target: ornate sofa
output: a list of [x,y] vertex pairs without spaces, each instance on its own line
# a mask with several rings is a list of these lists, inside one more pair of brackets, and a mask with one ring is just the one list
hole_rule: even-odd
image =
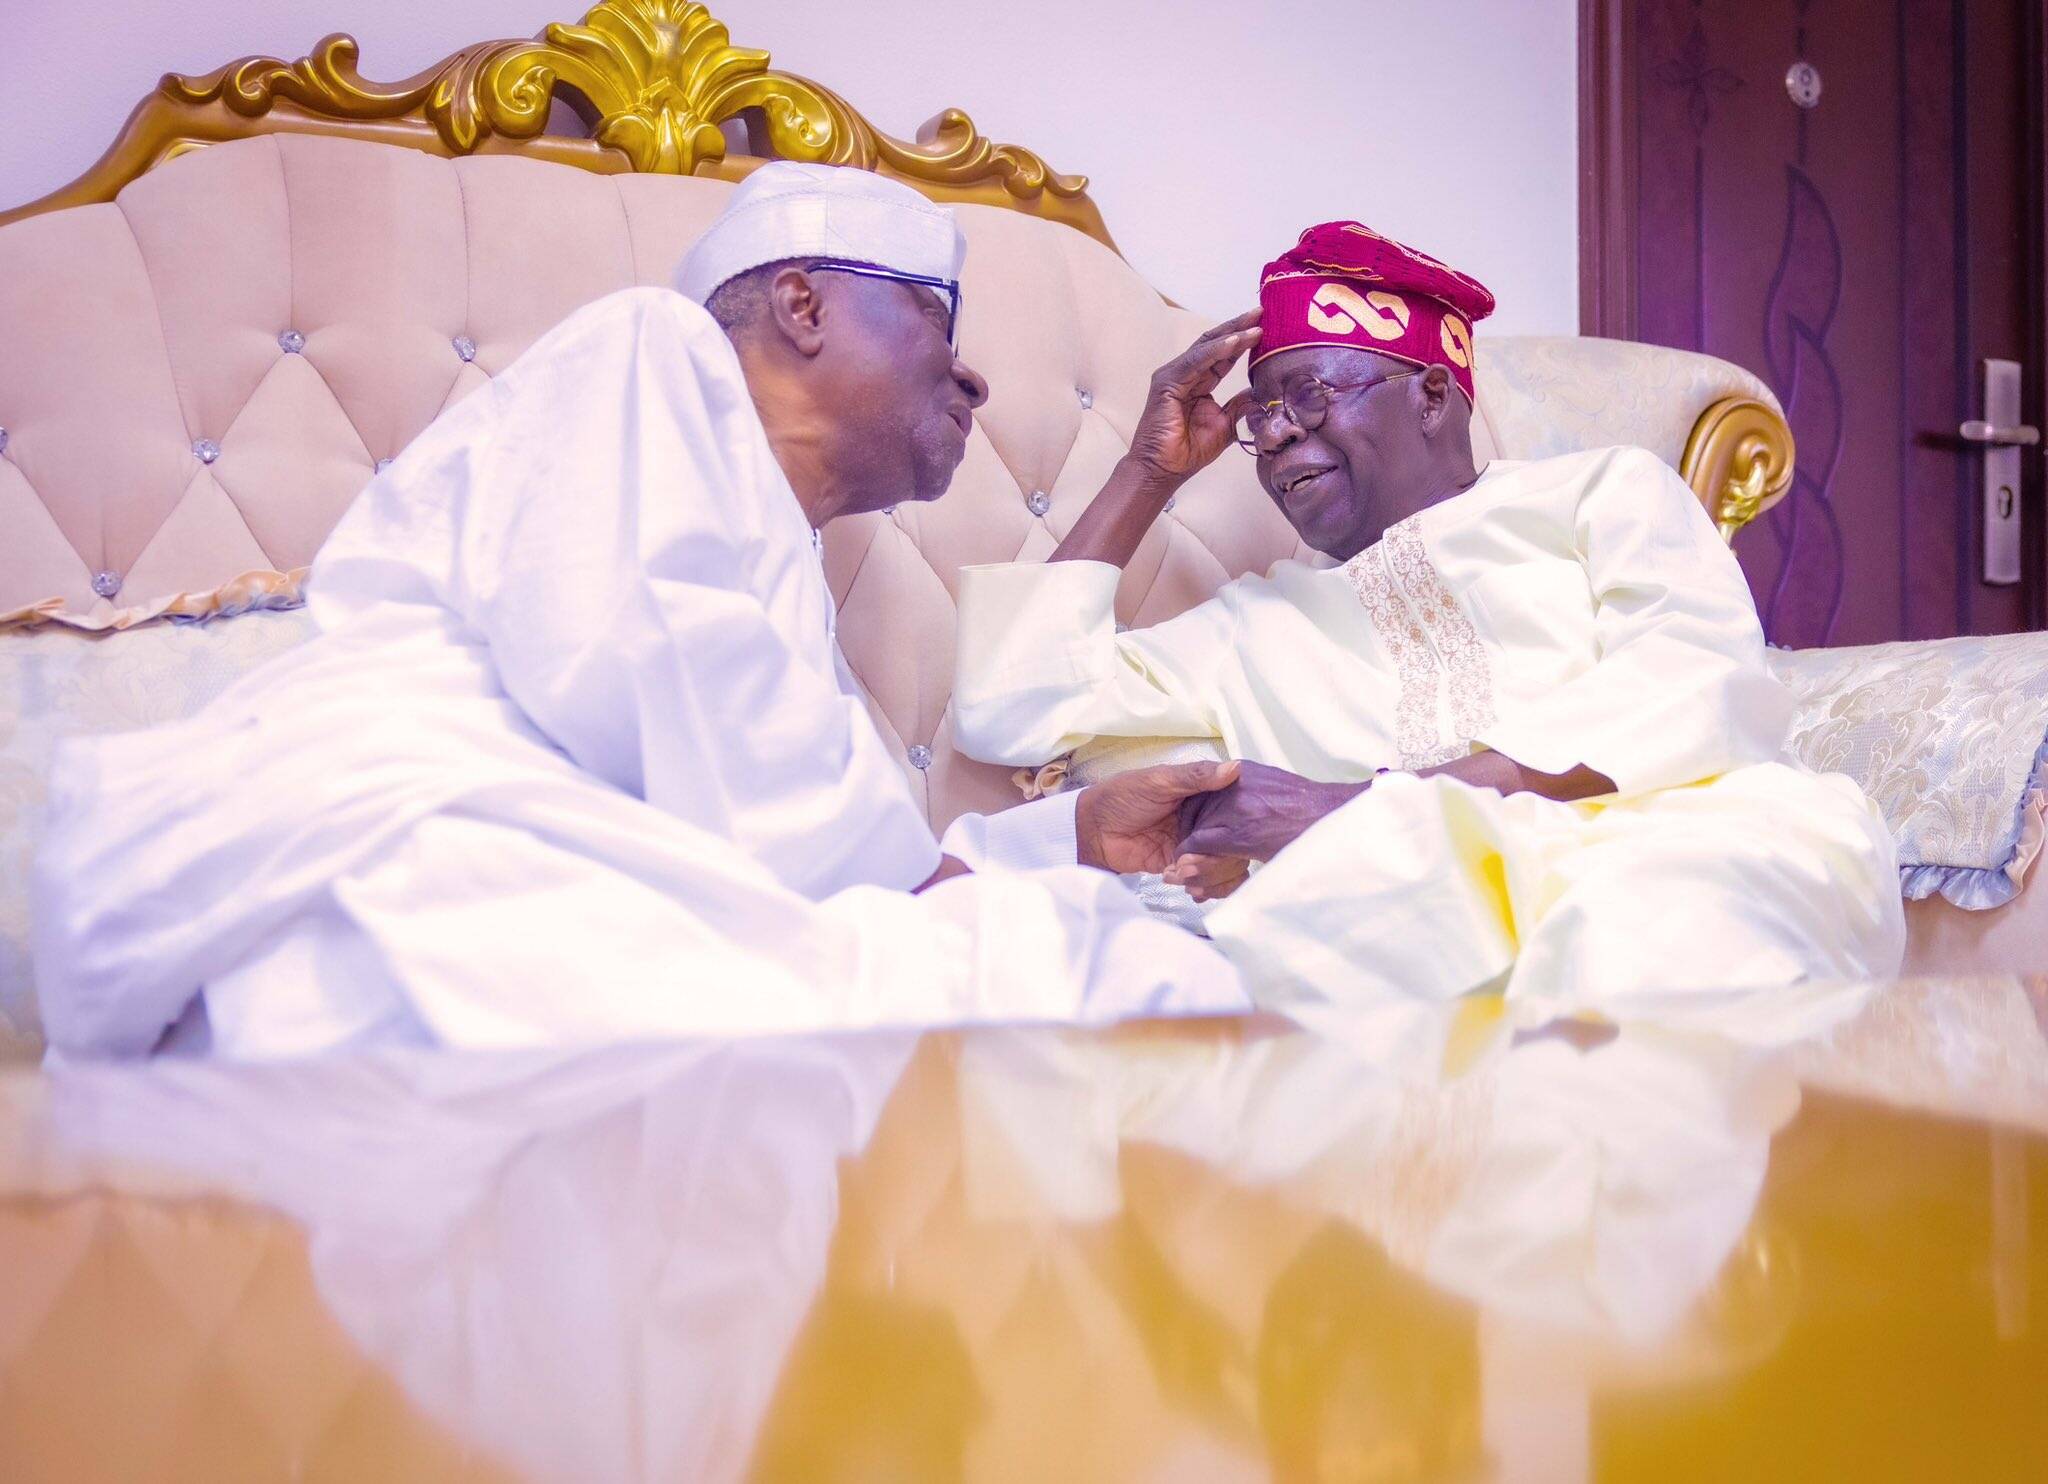
[[[0,1007],[31,1046],[35,1024],[24,893],[47,750],[64,731],[136,725],[185,712],[306,630],[294,603],[300,577],[334,520],[383,461],[575,307],[623,286],[660,282],[739,177],[766,152],[882,168],[959,207],[969,235],[963,349],[994,389],[948,498],[831,526],[825,550],[848,658],[940,828],[963,810],[1000,808],[1020,797],[1009,773],[958,756],[948,725],[955,573],[963,564],[1046,555],[1125,449],[1148,374],[1204,324],[1161,298],[1118,256],[1084,187],[1024,150],[983,140],[957,111],[939,116],[915,145],[879,134],[835,94],[733,46],[702,6],[675,0],[607,0],[580,25],[469,49],[428,74],[388,87],[363,81],[345,36],[295,64],[251,58],[201,78],[166,77],[92,174],[48,199],[0,216],[0,748],[0,921]],[[1788,658],[1818,762],[1894,783],[1895,823],[1938,815],[1951,848],[1920,884],[1981,905],[2014,892],[2040,839],[2039,789],[2018,809],[2048,713],[2048,664],[2030,639],[1963,659],[1913,647],[1848,662],[1829,655]],[[1525,458],[1618,441],[1644,444],[1678,467],[1732,538],[1789,484],[1794,450],[1771,393],[1749,373],[1708,357],[1614,341],[1490,338],[1478,346],[1478,454]],[[1295,540],[1233,453],[1187,486],[1129,567],[1119,616],[1140,626],[1184,610],[1231,576],[1295,553]],[[2032,726],[2020,779],[1973,774],[1981,804],[1957,807],[1931,757],[1957,729],[1898,727],[1896,674],[1925,670],[1966,700],[1958,666],[1998,687],[2005,752]],[[2014,907],[1964,916],[1937,900],[1916,924],[1917,968],[2021,967],[2048,960],[2048,908],[2035,892]],[[585,117],[588,138],[541,133],[555,89]]]

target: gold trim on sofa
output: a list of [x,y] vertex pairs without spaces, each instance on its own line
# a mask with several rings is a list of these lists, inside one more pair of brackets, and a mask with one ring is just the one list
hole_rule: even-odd
[[[447,156],[486,152],[518,152],[603,173],[648,172],[739,177],[769,157],[852,165],[899,177],[936,199],[998,205],[1063,222],[1115,248],[1082,176],[1059,174],[1027,148],[988,141],[959,109],[945,109],[908,142],[879,131],[837,93],[807,79],[771,68],[767,51],[732,46],[727,28],[699,0],[603,0],[575,24],[551,23],[537,39],[479,42],[404,82],[368,82],[357,70],[359,47],[350,35],[331,34],[299,62],[249,56],[198,78],[169,73],[135,109],[112,147],[84,176],[44,198],[0,214],[0,225],[43,212],[112,199],[124,185],[169,159],[216,142],[278,131],[339,135],[404,145]],[[571,106],[583,124],[583,137],[544,134],[556,98]],[[730,155],[723,123],[743,122],[751,154]]]
[[1791,432],[1783,415],[1763,401],[1744,397],[1726,397],[1711,404],[1696,421],[1681,456],[1680,473],[1708,509],[1724,539],[1731,541],[1743,527],[1780,501],[1791,487],[1796,452]]

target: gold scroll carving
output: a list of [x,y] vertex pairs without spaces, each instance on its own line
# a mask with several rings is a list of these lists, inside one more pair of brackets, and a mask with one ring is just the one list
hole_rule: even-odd
[[1711,404],[1694,424],[1681,457],[1680,473],[1706,506],[1724,538],[1731,541],[1741,529],[1781,500],[1790,489],[1796,456],[1792,434],[1782,415],[1768,404],[1752,398],[1728,397]]
[[[738,176],[768,157],[857,166],[897,176],[938,199],[1005,206],[1062,221],[1114,247],[1082,177],[1060,174],[1027,148],[987,140],[960,109],[945,109],[908,141],[881,132],[835,91],[772,67],[768,52],[733,45],[727,28],[698,0],[602,0],[578,22],[549,24],[537,39],[479,42],[408,80],[382,84],[362,77],[355,38],[331,34],[298,61],[250,56],[196,78],[169,73],[136,109],[115,144],[86,175],[50,196],[0,215],[0,222],[113,197],[126,183],[181,153],[227,139],[284,131],[337,134],[415,147],[446,155],[516,151],[600,171]],[[583,125],[582,137],[546,133],[557,97],[573,110]],[[725,123],[743,122],[751,155],[730,157]]]

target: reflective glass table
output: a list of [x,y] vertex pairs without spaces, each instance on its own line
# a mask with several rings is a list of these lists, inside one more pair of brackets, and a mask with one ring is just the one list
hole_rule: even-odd
[[1610,1021],[1520,1026],[1493,1001],[1081,1031],[1027,1027],[459,1056],[390,1053],[275,1066],[22,1067],[0,1074],[0,1480],[891,1480],[2048,1480],[2048,980],[1984,979],[1647,1002]]

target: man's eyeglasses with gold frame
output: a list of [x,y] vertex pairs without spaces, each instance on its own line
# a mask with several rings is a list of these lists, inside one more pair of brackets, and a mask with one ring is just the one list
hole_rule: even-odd
[[1289,420],[1304,433],[1322,426],[1335,395],[1365,391],[1377,386],[1423,374],[1419,369],[1355,383],[1332,384],[1310,377],[1288,388],[1279,399],[1256,403],[1239,415],[1235,440],[1247,453],[1257,455],[1260,451],[1258,440],[1276,414],[1284,410]]

